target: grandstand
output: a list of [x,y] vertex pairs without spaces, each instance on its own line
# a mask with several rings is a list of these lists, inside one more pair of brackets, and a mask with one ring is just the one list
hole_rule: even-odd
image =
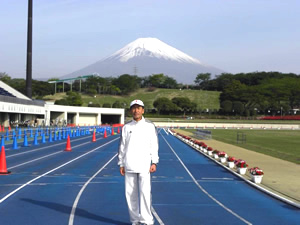
[[14,95],[4,89],[0,87],[0,95],[12,97],[16,97]]
[[[55,105],[53,102],[46,102],[44,101],[31,99],[1,81],[0,82],[0,125],[7,127],[12,126],[24,126],[24,124],[29,126],[36,125],[54,125],[58,126],[67,125],[91,125],[124,123],[125,114],[124,109],[108,108],[98,108]],[[40,122],[40,124],[36,124],[35,120]]]

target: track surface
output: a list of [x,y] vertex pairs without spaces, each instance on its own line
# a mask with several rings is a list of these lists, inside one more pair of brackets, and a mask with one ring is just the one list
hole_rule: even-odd
[[[119,135],[115,135],[104,138],[102,134],[96,134],[97,142],[91,142],[92,135],[79,136],[71,139],[72,152],[65,152],[66,140],[15,149],[10,145],[6,145],[6,160],[8,169],[13,174],[0,176],[0,224],[11,225],[48,225],[94,225],[130,225],[124,193],[124,177],[120,176],[117,164],[117,155],[119,140]],[[300,210],[283,202],[277,200],[257,190],[238,177],[223,168],[160,128],[159,132],[160,160],[157,172],[152,175],[153,212],[156,220],[155,224],[177,225],[224,224],[281,224],[299,224],[300,218]]]

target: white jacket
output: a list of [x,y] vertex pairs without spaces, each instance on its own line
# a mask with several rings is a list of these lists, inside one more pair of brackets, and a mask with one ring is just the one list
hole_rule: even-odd
[[122,129],[122,133],[120,139],[119,150],[118,159],[119,157],[118,165],[121,167],[125,167],[125,172],[138,173],[148,172],[150,168],[151,163],[157,164],[159,160],[158,153],[158,138],[156,128],[154,124],[150,121],[143,118],[137,122],[133,120],[125,124]]

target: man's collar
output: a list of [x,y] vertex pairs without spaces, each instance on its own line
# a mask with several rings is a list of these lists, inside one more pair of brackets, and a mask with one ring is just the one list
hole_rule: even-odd
[[133,119],[133,120],[135,123],[144,122],[145,120],[143,116],[142,116],[141,120],[137,121]]

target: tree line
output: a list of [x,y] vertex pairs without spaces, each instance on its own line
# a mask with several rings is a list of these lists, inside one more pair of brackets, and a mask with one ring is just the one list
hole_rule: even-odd
[[205,79],[199,79],[198,86],[199,89],[208,90],[221,91],[220,98],[221,111],[220,113],[228,115],[245,115],[245,116],[261,114],[267,115],[286,114],[291,114],[293,109],[300,109],[300,76],[292,73],[287,73],[287,74],[276,72],[254,72],[252,73],[244,73],[234,74],[224,73],[212,80],[206,79],[203,74],[197,75]]
[[[56,102],[56,104],[81,105],[82,101],[78,92],[80,88],[82,93],[93,95],[99,94],[122,95],[127,95],[139,88],[148,88],[148,91],[152,91],[156,88],[183,89],[187,88],[197,90],[220,91],[220,102],[221,110],[217,113],[227,115],[240,115],[247,116],[261,114],[267,114],[274,115],[280,113],[288,114],[293,109],[300,108],[300,76],[293,73],[265,72],[255,72],[251,73],[241,73],[235,74],[227,73],[223,73],[211,79],[211,73],[200,73],[195,78],[194,84],[184,85],[177,82],[174,78],[161,74],[154,74],[144,77],[139,77],[135,75],[124,74],[118,77],[105,77],[95,76],[89,77],[81,81],[77,80],[72,83],[72,87],[76,92],[70,92],[71,88],[71,84],[67,83],[58,83],[56,92],[67,92],[67,97]],[[197,113],[196,111],[197,105],[187,99],[178,99],[158,98],[153,105],[159,114]],[[54,85],[44,81],[32,80],[32,95],[41,100],[46,95],[54,94],[55,90]],[[0,80],[6,83],[22,93],[25,93],[25,79],[12,79],[7,73],[0,73]],[[115,103],[106,103],[105,107],[124,107],[121,102],[116,101]],[[97,105],[89,104],[90,107],[100,107]],[[56,77],[50,80],[58,80]]]

